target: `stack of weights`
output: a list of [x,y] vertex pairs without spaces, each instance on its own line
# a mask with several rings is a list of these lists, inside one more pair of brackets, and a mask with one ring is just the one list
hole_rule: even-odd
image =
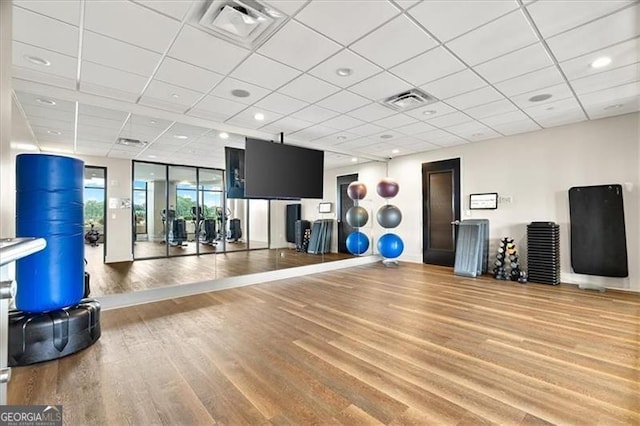
[[307,252],[311,236],[311,230],[312,229],[308,228],[306,230],[305,228],[302,245],[300,252],[301,251],[306,253]]
[[506,237],[500,241],[493,272],[496,279],[517,281],[521,283],[526,283],[526,273],[520,270],[519,259],[513,239]]

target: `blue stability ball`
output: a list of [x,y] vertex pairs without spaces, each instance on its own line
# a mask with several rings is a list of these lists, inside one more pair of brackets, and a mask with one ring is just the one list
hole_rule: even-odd
[[403,253],[404,245],[402,239],[397,235],[392,233],[388,233],[381,236],[377,243],[378,252],[385,258],[391,259],[399,257]]
[[347,210],[345,217],[346,221],[351,227],[358,228],[365,226],[368,221],[369,217],[368,213],[366,209],[360,206],[353,206]]
[[43,237],[47,244],[45,249],[17,261],[16,268],[17,289],[16,306],[19,310],[35,313],[55,310],[75,305],[81,300],[84,292],[83,189],[84,163],[79,160],[61,156],[37,154],[20,154],[16,160],[16,237]]
[[363,233],[358,231],[354,231],[347,236],[346,243],[347,248],[349,252],[355,255],[359,255],[364,253],[368,250],[369,246],[369,240],[367,236]]
[[401,222],[402,216],[401,212],[399,208],[393,205],[387,204],[389,205],[383,205],[378,211],[376,216],[378,224],[384,228],[394,228],[398,226]]

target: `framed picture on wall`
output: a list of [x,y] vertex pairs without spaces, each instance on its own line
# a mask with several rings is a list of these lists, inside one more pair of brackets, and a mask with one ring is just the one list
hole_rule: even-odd
[[474,210],[493,209],[497,209],[498,199],[498,193],[477,193],[475,194],[470,194],[470,198],[469,209]]
[[331,213],[332,211],[332,203],[330,202],[321,202],[320,204],[319,202],[318,209],[319,213]]

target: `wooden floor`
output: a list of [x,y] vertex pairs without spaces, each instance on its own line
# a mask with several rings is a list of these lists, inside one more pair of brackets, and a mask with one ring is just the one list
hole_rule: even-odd
[[640,295],[579,290],[574,286],[524,285],[485,278],[473,279],[452,276],[450,269],[402,263],[397,269],[375,264],[106,312],[102,316],[103,338],[92,347],[74,356],[40,365],[15,369],[9,389],[10,404],[64,404],[65,423],[72,425],[329,424],[507,424],[640,425],[640,364]]
[[315,264],[323,262],[352,258],[352,255],[336,253],[318,255],[298,252],[290,249],[243,251],[193,256],[185,256],[170,258],[152,259],[106,264],[102,263],[102,246],[95,247],[85,246],[85,256],[87,260],[86,271],[90,273],[91,297],[97,297],[112,294],[120,294],[160,287],[173,284],[185,284],[247,274]]

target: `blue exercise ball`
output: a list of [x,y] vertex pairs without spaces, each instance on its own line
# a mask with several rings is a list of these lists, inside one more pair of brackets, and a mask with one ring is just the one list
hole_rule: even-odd
[[402,219],[402,215],[400,209],[394,205],[388,204],[389,205],[384,205],[378,210],[377,215],[377,222],[384,228],[395,228],[400,224]]
[[368,221],[369,217],[368,213],[366,209],[360,206],[353,206],[347,210],[345,218],[348,224],[352,227],[357,228],[365,226]]
[[404,245],[402,239],[397,235],[392,233],[388,233],[381,236],[377,243],[378,252],[385,258],[393,259],[398,257],[403,253]]
[[347,236],[346,243],[347,250],[351,253],[355,255],[359,255],[364,253],[368,250],[369,246],[369,240],[367,236],[363,233],[358,231],[354,231]]

